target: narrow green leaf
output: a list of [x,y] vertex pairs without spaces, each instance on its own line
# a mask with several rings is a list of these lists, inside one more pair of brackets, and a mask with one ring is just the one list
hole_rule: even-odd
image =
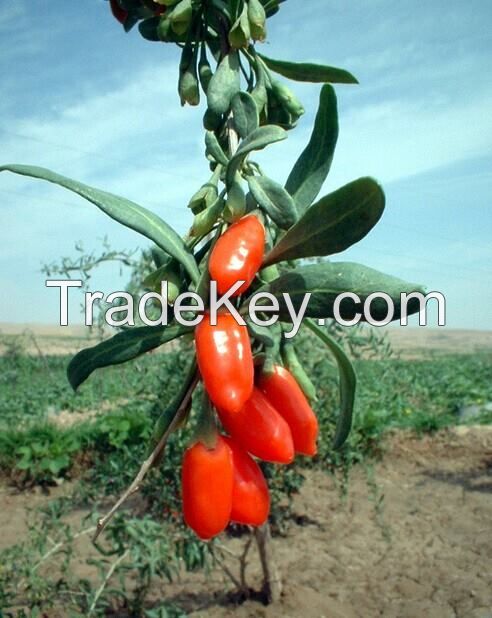
[[67,369],[68,380],[75,391],[96,369],[127,362],[163,344],[183,335],[193,329],[180,325],[169,325],[167,326],[146,326],[126,329],[111,338],[100,343],[95,346],[82,350],[75,355],[70,362]]
[[172,9],[168,14],[168,17],[172,25],[174,32],[178,35],[183,35],[188,31],[192,18],[192,4],[191,0],[180,0]]
[[303,392],[310,401],[317,401],[316,388],[298,358],[292,340],[284,339],[281,351],[282,360],[284,365],[294,377]]
[[235,154],[229,162],[226,174],[228,187],[231,184],[237,172],[247,156],[253,151],[261,150],[271,144],[282,140],[287,137],[287,132],[283,129],[275,125],[266,125],[258,128],[249,134],[247,138],[242,141]]
[[307,209],[299,220],[280,240],[267,255],[264,261],[265,265],[287,260],[319,256],[326,256],[341,252],[365,237],[382,216],[385,204],[385,199],[383,191],[379,184],[371,178],[360,178],[329,194]]
[[[401,314],[401,292],[425,292],[420,285],[406,282],[400,279],[359,264],[350,262],[340,262],[336,263],[323,263],[298,267],[284,273],[280,277],[261,287],[257,292],[269,292],[278,300],[280,309],[279,316],[282,321],[291,321],[291,316],[283,294],[288,294],[297,313],[301,307],[306,294],[312,294],[304,317],[323,318],[333,318],[335,301],[338,295],[347,292],[357,294],[361,301],[359,304],[345,297],[340,304],[340,317],[345,320],[351,320],[359,313],[363,313],[362,306],[369,295],[378,292],[384,292],[391,298],[395,309],[393,320],[399,319]],[[371,315],[374,320],[384,320],[388,312],[387,304],[383,298],[375,298],[371,304]],[[407,310],[409,315],[419,311],[420,305],[416,298],[409,301]],[[362,314],[361,321],[365,319]]]
[[337,422],[333,444],[334,449],[340,448],[346,440],[351,430],[356,388],[356,375],[351,362],[337,342],[311,320],[306,320],[304,323],[313,333],[325,343],[332,353],[337,363],[339,372],[340,412]]
[[260,54],[258,54],[268,67],[275,72],[295,81],[317,83],[333,83],[356,84],[358,83],[357,79],[350,73],[346,70],[329,66],[310,63],[295,63],[286,61],[276,60]]
[[161,292],[161,286],[163,281],[167,282],[167,302],[173,304],[180,293],[183,283],[183,275],[181,265],[174,259],[170,258],[166,258],[166,262],[158,268],[150,273],[142,282],[143,287],[151,291],[159,293]]
[[249,93],[245,92],[239,92],[233,97],[231,106],[235,128],[241,138],[244,139],[259,127],[259,121],[258,112],[255,101]]
[[248,16],[250,27],[251,37],[256,41],[264,41],[267,35],[266,28],[266,13],[264,8],[260,1],[261,0],[248,0]]
[[270,348],[274,346],[275,344],[274,336],[272,334],[272,329],[269,327],[263,326],[256,324],[250,320],[247,320],[246,323],[249,333],[253,338],[264,345],[265,347]]
[[243,189],[240,175],[238,173],[236,177],[229,187],[227,194],[226,204],[223,215],[224,219],[229,223],[233,223],[239,219],[245,214],[246,208],[246,196]]
[[222,59],[210,81],[207,91],[207,98],[208,108],[216,114],[225,114],[229,109],[232,98],[240,89],[240,72],[238,55],[237,51],[231,51]]
[[250,25],[248,18],[247,4],[244,4],[241,13],[231,27],[228,36],[229,43],[233,49],[247,48],[251,37]]
[[206,153],[207,155],[212,157],[216,162],[226,167],[229,161],[227,157],[219,143],[218,139],[213,131],[206,131],[205,135]]
[[215,224],[223,211],[224,207],[224,200],[222,196],[218,196],[213,204],[204,210],[195,215],[192,226],[191,235],[195,237],[207,235]]
[[297,211],[293,199],[282,186],[269,178],[265,176],[247,176],[249,188],[254,198],[260,206],[276,224],[279,228],[288,230],[297,221]]
[[6,171],[47,181],[63,187],[79,195],[95,205],[102,211],[113,219],[125,226],[138,232],[154,242],[167,253],[182,263],[194,282],[198,280],[199,275],[198,268],[193,256],[180,237],[170,226],[159,217],[150,211],[129,200],[84,184],[55,173],[47,169],[34,166],[10,164],[8,165],[0,166],[0,171]]
[[285,186],[294,199],[298,208],[301,212],[313,203],[319,192],[329,172],[331,166],[339,132],[336,95],[332,86],[326,84],[321,89],[318,109],[312,134],[309,142],[292,169]]
[[243,156],[248,154],[253,151],[261,150],[273,143],[286,139],[288,133],[283,129],[275,125],[265,125],[258,128],[248,135],[248,137],[241,142],[236,152],[236,156]]

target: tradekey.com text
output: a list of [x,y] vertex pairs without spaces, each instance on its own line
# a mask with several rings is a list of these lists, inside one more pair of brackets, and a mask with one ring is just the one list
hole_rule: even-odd
[[[327,318],[333,319],[342,326],[354,326],[363,321],[373,326],[385,326],[398,319],[401,326],[408,326],[408,316],[419,312],[419,326],[427,326],[428,300],[437,300],[437,326],[446,326],[446,301],[443,294],[435,291],[424,294],[420,292],[402,292],[396,299],[384,292],[373,292],[362,298],[353,292],[345,292],[334,295],[327,305],[331,309],[322,318],[309,308],[312,294],[308,292],[293,299],[289,293],[274,294],[267,292],[257,292],[247,299],[238,308],[234,294],[244,282],[239,280],[223,295],[218,294],[216,281],[210,281],[210,293],[206,303],[197,293],[187,291],[179,295],[172,304],[168,302],[168,281],[161,281],[161,292],[148,292],[137,298],[124,291],[113,292],[105,296],[103,292],[85,292],[85,325],[92,326],[94,317],[94,303],[103,300],[108,307],[104,313],[104,319],[107,324],[114,327],[135,326],[135,312],[143,324],[150,326],[166,326],[170,320],[189,327],[197,326],[207,313],[211,325],[216,325],[218,311],[230,312],[241,326],[246,324],[245,315],[256,326],[270,327],[280,320],[291,323],[291,329],[285,332],[286,339],[297,335],[304,317],[316,317],[320,326],[324,326]],[[68,300],[69,288],[82,288],[82,280],[46,280],[46,287],[60,288],[60,326],[68,326]],[[147,314],[151,302],[155,313],[155,306],[159,306],[158,314],[151,318]]]

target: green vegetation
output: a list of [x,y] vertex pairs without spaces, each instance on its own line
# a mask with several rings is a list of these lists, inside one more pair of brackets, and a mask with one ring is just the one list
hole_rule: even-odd
[[[111,614],[156,617],[185,615],[178,607],[152,601],[152,587],[156,581],[173,581],[180,569],[195,570],[220,564],[221,541],[203,544],[181,523],[179,488],[180,458],[194,428],[193,411],[189,425],[171,437],[159,468],[152,470],[142,487],[140,505],[117,515],[87,560],[99,579],[96,584],[76,576],[74,566],[80,546],[78,539],[92,535],[98,513],[107,510],[107,501],[122,493],[132,480],[146,454],[148,440],[157,416],[179,386],[186,369],[186,359],[181,349],[147,355],[125,365],[98,371],[75,395],[66,382],[67,357],[28,356],[12,346],[7,354],[0,357],[0,469],[5,482],[24,489],[37,484],[48,488],[65,478],[74,480],[66,495],[31,513],[29,533],[23,541],[0,553],[0,607],[17,609],[13,616],[37,616],[50,607],[65,606],[76,616]],[[459,406],[492,401],[492,354],[457,355],[417,360],[401,360],[388,353],[387,344],[362,331],[354,334],[354,350],[364,357],[355,360],[359,383],[353,431],[346,446],[337,452],[332,447],[338,400],[336,368],[308,335],[303,335],[302,360],[318,391],[317,410],[323,430],[317,458],[300,459],[290,466],[262,465],[272,493],[271,525],[275,534],[283,534],[292,518],[291,499],[300,490],[307,467],[320,467],[345,479],[353,463],[368,462],[381,453],[383,433],[399,427],[422,433],[459,423]],[[84,508],[88,514],[81,526],[68,525],[67,518],[74,508]],[[232,526],[229,534],[248,535],[244,527]],[[111,580],[119,584],[101,586],[111,568],[114,572]],[[490,412],[472,422],[491,422]],[[371,351],[385,360],[369,358]]]
[[[109,453],[118,460],[122,448],[141,451],[161,407],[166,404],[179,384],[184,370],[181,351],[177,350],[166,354],[150,355],[122,366],[99,370],[77,394],[73,393],[65,378],[67,358],[59,356],[41,358],[19,354],[0,357],[0,469],[6,474],[15,469],[25,472],[24,480],[42,483],[54,482],[56,478],[69,475],[74,462],[79,464],[85,453],[87,462]],[[372,454],[385,430],[397,428],[413,429],[418,432],[432,431],[460,421],[457,414],[460,406],[492,401],[492,355],[487,353],[471,356],[455,355],[424,360],[374,359],[359,359],[355,361],[359,383],[353,434],[347,447],[336,455],[331,447],[329,431],[335,424],[337,399],[336,373],[333,364],[320,352],[318,358],[315,346],[308,346],[303,361],[316,382],[319,400],[316,408],[325,431],[321,441],[320,452],[313,465],[321,460],[336,465],[350,453],[350,460],[357,460]],[[486,413],[475,422],[490,422]],[[161,392],[160,398],[147,394]],[[191,433],[186,430],[183,440]]]

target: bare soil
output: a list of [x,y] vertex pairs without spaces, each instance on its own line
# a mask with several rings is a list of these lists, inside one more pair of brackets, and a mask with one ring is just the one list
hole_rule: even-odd
[[[183,574],[180,582],[153,590],[155,600],[166,598],[182,606],[196,618],[369,618],[381,616],[385,618],[492,618],[492,426],[461,427],[421,438],[401,431],[388,437],[383,458],[371,468],[359,466],[351,475],[347,496],[343,496],[334,479],[320,472],[309,472],[304,486],[295,503],[296,523],[291,525],[285,537],[276,537],[273,542],[276,559],[282,571],[284,590],[281,603],[267,607],[255,599],[236,605],[231,602],[231,584],[222,572]],[[48,499],[40,494],[12,494],[10,489],[3,487],[0,492],[0,548],[17,542],[25,531],[23,517],[25,509]],[[260,571],[256,552],[252,551],[247,573],[248,583],[254,590],[260,587]],[[239,552],[244,540],[228,539],[223,541],[229,551]],[[91,554],[89,542],[85,540],[80,545],[81,554]],[[231,570],[238,568],[234,558],[226,558]],[[92,576],[82,563],[80,576]]]

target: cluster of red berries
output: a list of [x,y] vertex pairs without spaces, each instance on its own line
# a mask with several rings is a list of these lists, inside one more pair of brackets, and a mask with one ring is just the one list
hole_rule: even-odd
[[[268,517],[270,501],[267,485],[260,468],[253,457],[269,462],[287,464],[293,461],[295,454],[314,456],[317,450],[318,421],[298,383],[288,370],[279,365],[274,366],[273,371],[255,376],[252,350],[247,326],[239,324],[231,313],[219,312],[216,325],[212,326],[206,316],[194,331],[198,365],[208,397],[215,407],[222,425],[229,437],[218,435],[212,448],[199,440],[185,451],[182,470],[182,492],[184,517],[187,524],[204,540],[221,533],[231,521],[254,526],[262,525]],[[264,257],[265,233],[263,225],[255,215],[248,215],[235,223],[219,238],[210,255],[209,270],[211,278],[217,282],[218,291],[223,295],[236,281],[246,281],[235,294],[244,294],[260,269]]]

